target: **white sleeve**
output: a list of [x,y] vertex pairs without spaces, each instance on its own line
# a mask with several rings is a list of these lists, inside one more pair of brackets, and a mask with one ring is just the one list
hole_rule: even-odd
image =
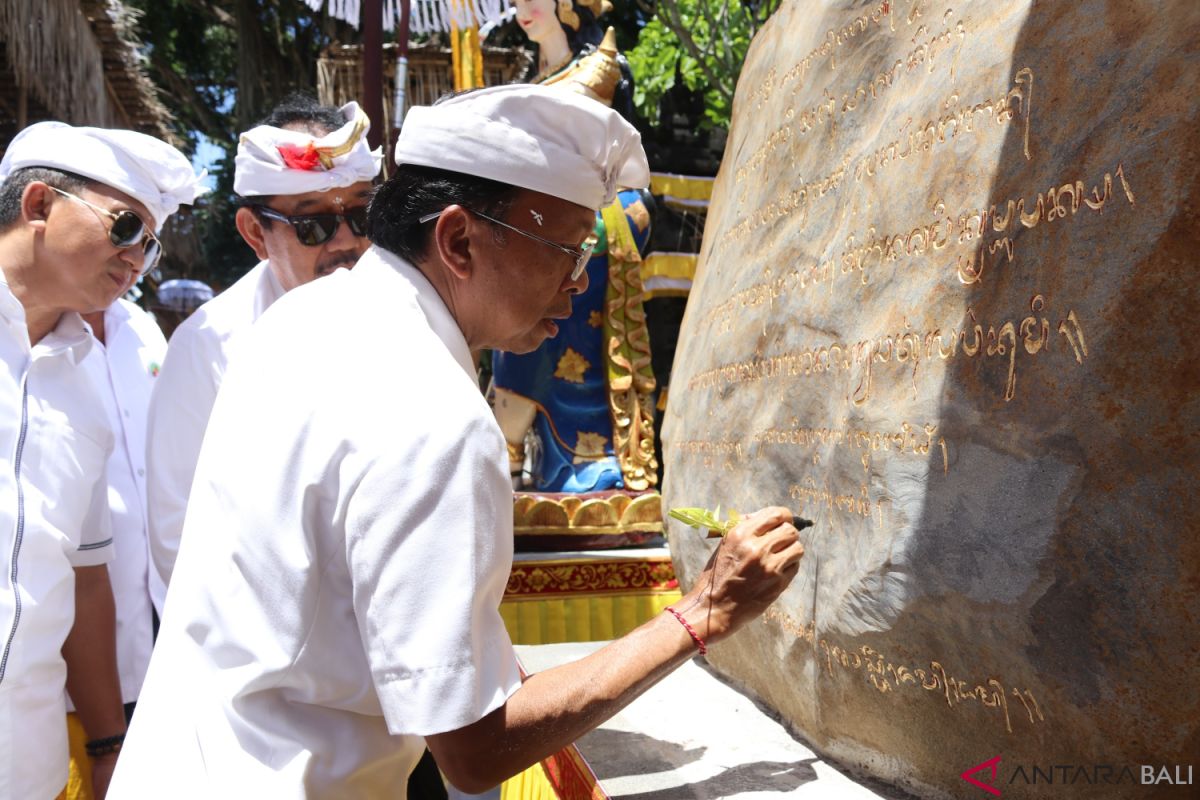
[[104,466],[99,471],[91,485],[87,509],[81,528],[79,544],[75,551],[68,554],[68,559],[73,567],[87,567],[110,563],[116,555],[113,543],[112,523],[108,494],[108,478],[107,465],[112,446],[110,441],[107,447],[102,447],[104,458],[100,463]]
[[161,582],[152,582],[152,599],[160,615],[179,547],[187,505],[199,453],[218,388],[220,366],[216,362],[216,347],[206,340],[205,333],[184,326],[177,329],[168,346],[166,356],[152,393],[147,419],[147,507],[150,548],[154,568]]
[[429,735],[457,729],[474,722],[504,703],[521,683],[515,654],[498,609],[512,564],[512,494],[502,435],[493,420],[477,417],[466,422],[437,420],[419,427],[407,424],[394,443],[384,442],[371,449],[381,454],[370,463],[346,506],[346,545],[356,619],[383,714],[391,734]]

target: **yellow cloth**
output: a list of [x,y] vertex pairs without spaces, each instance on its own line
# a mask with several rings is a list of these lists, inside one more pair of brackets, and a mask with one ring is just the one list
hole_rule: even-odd
[[650,619],[681,598],[679,589],[653,593],[547,598],[507,599],[501,604],[500,612],[514,644],[528,645],[588,641],[605,641],[623,636]]
[[697,254],[681,253],[655,252],[646,256],[643,260],[641,269],[643,280],[661,277],[693,281],[698,258]]
[[[452,10],[451,33],[450,37],[451,41],[454,88],[457,91],[474,88],[484,87],[482,53],[478,22],[460,29],[453,19],[453,12],[466,4],[466,0],[451,0]],[[469,12],[474,20],[474,11],[467,6]]]
[[75,713],[68,713],[66,721],[68,731],[70,760],[67,786],[57,800],[93,800],[92,774],[92,763],[86,752],[87,734]]
[[683,200],[704,201],[710,200],[714,183],[713,178],[662,173],[651,173],[651,192],[656,195],[669,195]]
[[540,762],[502,783],[500,791],[500,800],[560,800],[546,777],[545,770]]

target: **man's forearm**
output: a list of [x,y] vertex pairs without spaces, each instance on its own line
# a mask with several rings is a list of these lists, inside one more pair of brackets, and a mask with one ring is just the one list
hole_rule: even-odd
[[677,620],[664,612],[629,634],[584,658],[530,676],[506,704],[467,729],[428,737],[428,745],[443,772],[463,791],[483,792],[512,774],[556,752],[607,720],[696,653],[694,641]]
[[448,733],[425,737],[444,774],[462,791],[483,791],[565,746],[611,717],[697,652],[702,643],[718,642],[767,609],[796,575],[803,550],[789,509],[774,506],[746,516],[721,542],[693,586],[676,606],[679,618],[665,611],[630,634],[585,658],[530,677],[503,706],[476,723]]
[[123,733],[126,726],[117,664],[115,606],[107,569],[101,566],[75,568],[75,622],[61,651],[67,666],[67,690],[89,739],[104,738]]

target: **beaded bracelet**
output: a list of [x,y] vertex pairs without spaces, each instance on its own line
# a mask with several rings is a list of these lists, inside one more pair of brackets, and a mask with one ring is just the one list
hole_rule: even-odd
[[671,613],[685,629],[691,637],[696,645],[700,655],[706,655],[707,649],[705,642],[703,640],[677,610],[668,605],[665,610]]
[[125,739],[125,733],[120,733],[115,735],[99,739],[88,741],[85,746],[86,752],[89,757],[94,758],[115,753],[119,753]]

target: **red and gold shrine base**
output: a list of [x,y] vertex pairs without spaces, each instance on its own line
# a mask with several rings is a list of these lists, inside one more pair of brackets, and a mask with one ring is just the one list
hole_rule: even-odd
[[577,641],[604,641],[624,635],[657,614],[681,596],[669,553],[662,547],[602,555],[547,554],[543,557],[527,556],[515,562],[500,610],[514,644],[543,644]]

